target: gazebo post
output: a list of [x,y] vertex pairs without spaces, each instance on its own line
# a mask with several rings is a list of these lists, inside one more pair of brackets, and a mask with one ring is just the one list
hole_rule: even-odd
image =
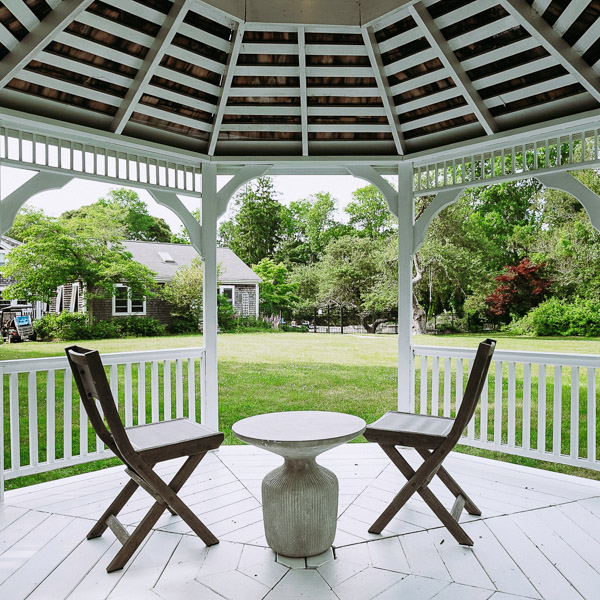
[[205,394],[202,399],[206,417],[205,424],[210,428],[219,429],[218,391],[217,330],[218,325],[217,304],[217,230],[218,208],[216,169],[214,165],[204,164],[202,170],[202,202],[201,206],[202,224],[203,293],[203,344],[205,349],[204,388]]
[[413,249],[414,206],[413,191],[413,163],[401,162],[398,167],[397,209],[398,223],[398,411],[414,411],[413,359],[412,348],[412,271]]

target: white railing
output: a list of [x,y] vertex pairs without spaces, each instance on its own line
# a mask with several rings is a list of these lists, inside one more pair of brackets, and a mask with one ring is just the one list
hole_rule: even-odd
[[[93,432],[75,386],[66,357],[0,361],[0,380],[2,395],[0,410],[0,438],[3,442],[0,453],[0,496],[4,488],[4,480],[111,457],[111,453]],[[185,416],[200,422],[206,411],[204,347],[106,354],[102,355],[113,395],[126,425],[130,426]],[[6,421],[9,431],[2,431]]]
[[[477,411],[460,442],[465,445],[586,468],[600,470],[596,443],[598,426],[597,407],[599,390],[596,381],[596,370],[600,368],[600,356],[580,354],[563,354],[496,350]],[[411,410],[423,414],[454,416],[456,409],[456,399],[462,396],[475,353],[474,349],[415,346],[413,350],[415,358],[415,400]]]

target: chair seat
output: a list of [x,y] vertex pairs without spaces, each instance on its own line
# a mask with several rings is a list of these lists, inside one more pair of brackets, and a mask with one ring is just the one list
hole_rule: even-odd
[[162,461],[218,448],[223,440],[223,434],[210,429],[186,418],[181,418],[148,424],[125,428],[128,437],[134,449],[140,453],[143,457],[157,461]]
[[454,420],[450,418],[401,412],[389,411],[376,421],[368,426],[363,435],[368,440],[376,443],[433,449],[444,441],[452,428]]

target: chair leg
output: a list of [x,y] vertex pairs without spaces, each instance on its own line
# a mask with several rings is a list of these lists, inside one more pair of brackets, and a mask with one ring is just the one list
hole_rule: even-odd
[[138,484],[132,480],[129,480],[121,491],[93,527],[87,535],[87,539],[92,539],[100,536],[107,530],[107,519],[111,516],[116,517],[138,488]]
[[173,477],[168,485],[152,470],[144,474],[150,480],[157,494],[161,499],[155,502],[108,566],[107,573],[123,568],[139,546],[149,533],[165,510],[170,509],[180,516],[204,542],[208,546],[215,544],[219,541],[178,496],[178,492],[202,459],[205,453],[190,456]]
[[[455,497],[462,496],[465,502],[464,509],[470,514],[476,516],[481,516],[481,510],[477,507],[473,501],[456,481],[448,472],[444,467],[440,465],[437,474],[441,481],[445,484],[448,489]],[[418,450],[419,454],[425,459],[431,455],[431,452],[427,450]]]
[[450,513],[427,487],[426,483],[433,470],[438,466],[438,473],[443,468],[435,464],[434,465],[430,455],[416,472],[394,446],[381,445],[383,450],[402,473],[408,481],[368,531],[372,533],[380,533],[413,494],[417,492],[454,537],[459,544],[473,546],[473,541]]

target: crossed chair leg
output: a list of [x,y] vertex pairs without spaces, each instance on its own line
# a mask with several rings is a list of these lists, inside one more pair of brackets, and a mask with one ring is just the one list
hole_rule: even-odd
[[[87,539],[100,537],[109,527],[121,543],[122,547],[107,567],[107,573],[123,568],[166,509],[173,515],[177,514],[204,542],[208,546],[217,544],[218,540],[179,497],[177,493],[204,457],[206,453],[190,455],[174,476],[168,485],[153,471],[154,464],[149,465],[150,471],[145,474],[145,479],[128,469],[125,470],[131,478],[87,535]],[[128,533],[124,526],[118,521],[117,516],[139,486],[144,488],[156,501],[132,533]]]
[[[463,508],[470,514],[480,516],[481,512],[475,504],[447,471],[443,467],[439,458],[431,450],[417,449],[424,461],[416,472],[400,453],[394,445],[379,445],[408,481],[405,484],[369,530],[369,532],[379,534],[404,505],[413,494],[417,492],[446,527],[459,544],[473,546],[473,541],[459,524],[458,521]],[[454,496],[455,500],[452,510],[448,511],[428,488],[430,482],[436,474]]]

